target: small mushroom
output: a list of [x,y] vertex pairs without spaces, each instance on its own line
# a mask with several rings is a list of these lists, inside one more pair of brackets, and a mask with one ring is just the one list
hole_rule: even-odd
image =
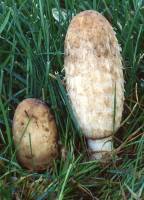
[[113,133],[117,131],[120,125],[123,110],[124,92],[124,82],[120,50],[113,28],[103,15],[95,11],[88,10],[80,13],[73,18],[68,29],[65,40],[65,54],[64,65],[65,69],[67,90],[75,115],[82,130],[87,139],[88,146],[94,159],[101,159],[107,155],[107,153],[111,153],[113,149],[112,140]]
[[22,101],[17,107],[14,115],[13,124],[13,134],[14,142],[16,149],[17,157],[20,163],[25,167],[31,170],[34,170],[39,171],[44,170],[51,166],[52,166],[54,159],[56,159],[58,155],[58,135],[55,120],[48,107],[45,103],[37,99],[31,98]]

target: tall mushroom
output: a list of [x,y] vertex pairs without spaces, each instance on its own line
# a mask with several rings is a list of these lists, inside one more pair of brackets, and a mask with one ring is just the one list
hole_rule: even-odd
[[124,96],[124,82],[120,50],[113,28],[103,15],[95,11],[88,10],[80,13],[73,18],[68,29],[65,40],[65,56],[64,63],[66,78],[66,82],[68,94],[71,101],[74,112],[80,126],[87,139],[88,146],[92,153],[94,159],[100,159],[113,150],[112,139],[113,133],[116,132],[120,125],[122,115]]
[[47,105],[43,102],[37,99],[35,99],[30,98],[22,101],[17,107],[14,115],[13,124],[13,134],[17,157],[20,163],[25,167],[32,170],[40,171],[45,169],[52,165],[53,162],[56,158],[58,154],[58,137],[56,125],[54,118],[50,111],[50,110]]

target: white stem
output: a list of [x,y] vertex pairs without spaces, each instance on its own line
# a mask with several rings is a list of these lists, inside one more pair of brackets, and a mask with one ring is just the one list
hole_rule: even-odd
[[112,141],[112,137],[106,137],[108,138],[98,139],[89,139],[87,140],[88,146],[92,153],[92,159],[100,160],[105,154],[112,152],[113,148]]

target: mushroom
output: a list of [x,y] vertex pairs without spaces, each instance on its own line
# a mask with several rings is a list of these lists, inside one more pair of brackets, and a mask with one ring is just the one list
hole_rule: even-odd
[[66,85],[69,97],[72,104],[72,107],[79,125],[87,139],[87,143],[90,151],[92,154],[93,159],[101,159],[112,153],[113,149],[113,135],[118,129],[120,125],[123,110],[124,92],[124,81],[122,67],[122,61],[120,53],[120,48],[113,29],[109,22],[100,13],[90,10],[86,10],[73,17],[68,29],[65,40],[65,55],[64,62],[66,81]]
[[56,125],[54,118],[55,117],[51,114],[50,110],[47,105],[43,102],[37,99],[31,98],[22,101],[17,107],[14,115],[13,124],[13,131],[14,145],[15,143],[17,157],[20,163],[25,167],[31,170],[34,170],[39,171],[44,170],[52,165],[53,161],[57,158],[58,154],[58,137]]

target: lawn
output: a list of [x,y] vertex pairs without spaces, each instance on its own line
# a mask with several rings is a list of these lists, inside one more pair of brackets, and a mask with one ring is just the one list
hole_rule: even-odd
[[[144,0],[34,0],[30,1],[26,0],[1,0],[0,3],[0,200],[56,200],[99,200],[144,200]],[[120,128],[114,138],[114,146],[117,150],[117,155],[109,163],[101,163],[97,161],[88,161],[85,139],[78,128],[77,120],[74,117],[65,87],[64,60],[64,40],[68,26],[73,16],[81,11],[89,9],[96,10],[103,14],[113,26],[120,45],[122,49],[123,67],[125,82],[125,98],[123,116]],[[45,101],[54,113],[59,134],[59,143],[61,152],[52,169],[40,173],[29,171],[21,167],[16,158],[16,153],[12,136],[12,122],[15,109],[19,102],[28,97],[38,98]]]

